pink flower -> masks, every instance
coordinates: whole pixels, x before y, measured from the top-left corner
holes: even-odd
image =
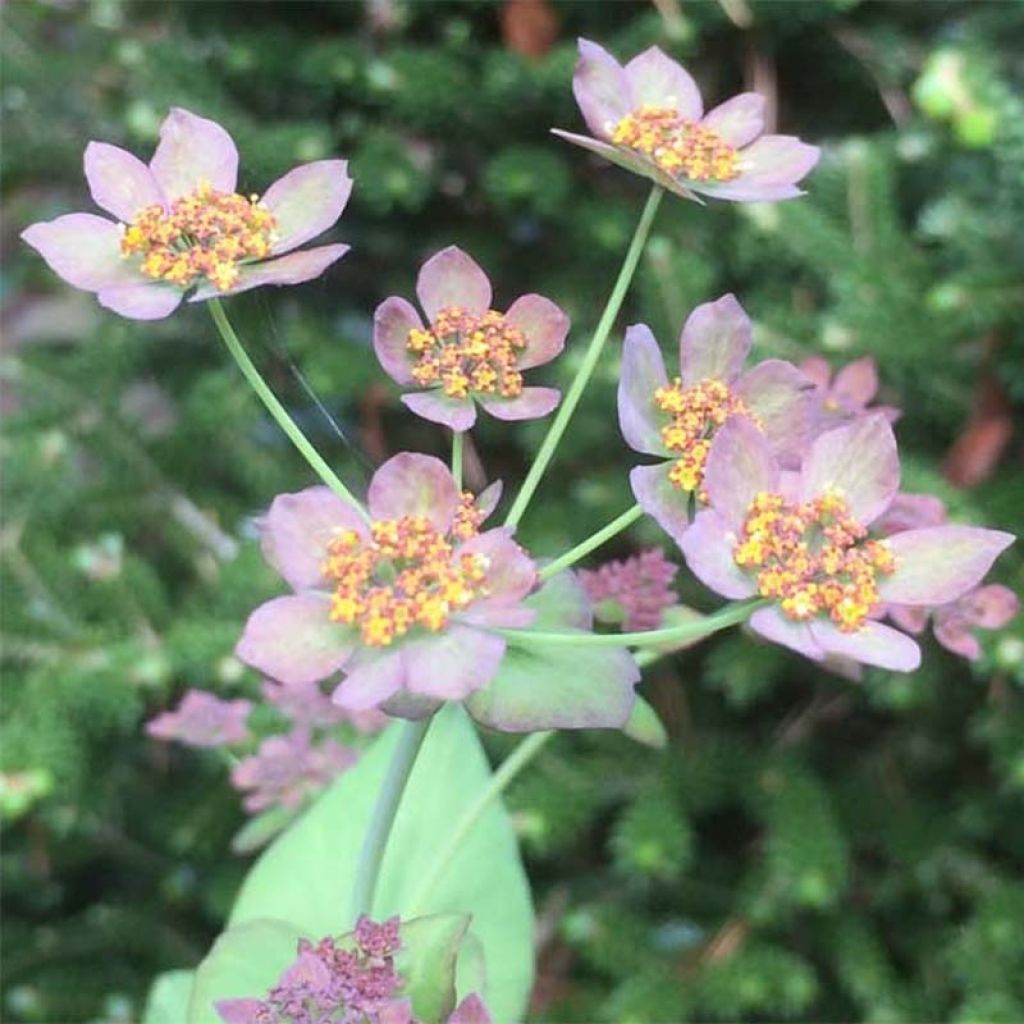
[[[593,137],[554,130],[557,135],[649,179],[684,198],[697,199],[696,193],[722,199],[744,202],[783,200],[804,194],[795,185],[816,165],[820,151],[792,136],[764,135],[764,98],[755,93],[742,93],[704,114],[702,97],[694,80],[682,66],[654,46],[621,66],[603,47],[581,38],[573,86],[577,102]]]
[[[685,323],[679,339],[680,376],[669,382],[659,345],[646,325],[635,325],[626,332],[618,397],[619,425],[628,444],[635,450],[671,461],[633,468],[629,478],[637,501],[678,543],[689,525],[694,498],[700,501],[704,468],[715,435],[725,423],[740,416],[755,426],[784,464],[794,464],[811,431],[810,382],[792,365],[779,359],[766,360],[742,373],[752,342],[752,324],[733,294],[729,294],[696,308]]]
[[[547,416],[557,405],[561,394],[554,388],[523,386],[522,372],[548,362],[562,351],[570,323],[558,305],[541,296],[532,294],[517,299],[504,314],[491,309],[492,289],[487,276],[474,260],[457,247],[449,247],[432,256],[420,269],[416,292],[426,317],[426,325],[412,304],[397,296],[388,297],[376,310],[374,320],[374,348],[385,371],[401,386],[426,389],[402,395],[402,402],[419,416],[458,431],[470,430],[476,420],[476,402],[492,415],[502,420],[523,420]]]
[[[873,415],[820,435],[811,445],[799,473],[783,473],[765,437],[742,417],[724,426],[707,461],[704,482],[709,502],[683,537],[682,548],[691,571],[715,591],[732,600],[760,596],[772,603],[754,612],[749,625],[761,635],[820,662],[832,655],[899,671],[913,671],[921,661],[919,647],[908,636],[873,619],[880,606],[948,605],[976,587],[997,557],[1015,538],[1005,532],[961,526],[935,526],[904,531],[879,540],[867,531],[891,506],[899,488],[900,467],[891,427],[882,415]]]
[[[245,742],[250,734],[246,723],[253,704],[247,700],[224,701],[204,691],[188,690],[175,711],[162,713],[148,722],[145,729],[148,735],[161,740],[176,740],[193,747],[213,747],[228,746]]]
[[[877,392],[879,384],[876,363],[872,357],[866,356],[842,367],[833,378],[831,368],[827,360],[819,356],[812,356],[801,362],[798,368],[816,385],[816,419],[820,431],[831,429],[867,412],[881,413],[891,423],[895,423],[901,416],[901,410],[894,407],[884,406],[869,407]]]
[[[330,228],[340,217],[352,188],[344,160],[319,161],[299,166],[275,182],[260,199],[237,194],[238,153],[231,137],[219,124],[174,107],[160,128],[160,141],[148,167],[129,152],[106,143],[90,142],[85,151],[84,170],[95,203],[116,219],[112,220],[89,213],[74,213],[31,225],[20,236],[40,253],[53,270],[74,287],[96,293],[100,304],[128,318],[147,320],[167,317],[193,287],[192,302],[266,285],[297,284],[317,277],[349,249],[344,244],[292,251]]]
[[[314,681],[304,684],[294,684],[286,686],[267,679],[262,686],[264,698],[296,726],[313,727],[328,727],[346,722],[362,733],[375,733],[389,722],[386,716],[374,709],[356,712],[350,712],[337,706],[322,690],[319,682]]]
[[[678,597],[671,587],[679,567],[668,560],[661,549],[654,548],[624,560],[609,561],[595,570],[580,570],[579,576],[588,596],[595,606],[595,616],[601,621],[622,625],[623,631],[640,631],[658,629],[662,624],[664,611],[678,604]]]

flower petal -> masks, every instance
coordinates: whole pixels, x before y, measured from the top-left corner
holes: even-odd
[[[815,620],[810,623],[811,634],[825,652],[894,671],[909,672],[916,670],[920,666],[921,654],[918,644],[904,633],[876,621],[867,621],[855,632],[843,633],[832,622],[825,620]]]
[[[737,381],[733,389],[755,415],[759,426],[776,456],[786,465],[797,466],[813,433],[814,385],[798,368],[783,360],[771,359],[757,364]]]
[[[677,62],[669,57],[655,45],[627,62],[625,66],[625,74],[630,86],[633,110],[644,105],[673,108],[685,119],[700,120],[703,110],[703,103],[697,84],[689,73]]]
[[[430,322],[434,321],[444,307],[457,306],[475,314],[482,314],[490,308],[492,297],[492,289],[487,275],[471,257],[458,247],[450,246],[435,254],[423,264],[418,276],[416,289],[418,298]]]
[[[893,534],[885,542],[897,562],[894,574],[882,579],[878,587],[880,598],[887,603],[919,605],[941,605],[954,601],[979,584],[999,554],[1014,541],[1013,535],[1000,531],[964,526],[936,526]]]
[[[441,633],[409,643],[404,649],[407,667],[406,686],[411,692],[443,700],[462,700],[488,683],[496,673],[505,653],[506,641],[500,636],[477,629],[471,626],[452,623]]]
[[[261,544],[265,558],[295,590],[315,587],[323,581],[322,568],[330,541],[342,530],[353,530],[363,537],[367,536],[365,524],[357,511],[327,487],[317,486],[295,493],[280,494],[276,497],[261,525]]]
[[[444,425],[457,432],[464,432],[472,428],[476,420],[476,406],[470,398],[458,399],[447,397],[440,388],[431,391],[410,393],[401,396],[402,403],[417,415],[432,422]]]
[[[777,492],[779,488],[779,471],[767,439],[751,421],[743,416],[733,416],[716,433],[705,464],[703,486],[712,506],[732,530],[739,529],[755,497],[762,492]]]
[[[693,574],[707,586],[724,597],[735,600],[752,596],[757,592],[753,582],[736,563],[733,557],[733,551],[737,542],[736,534],[723,517],[713,510],[705,509],[698,513],[693,523],[683,536],[680,545],[688,566]]]
[[[927,626],[930,613],[929,607],[894,605],[886,608],[886,614],[901,630],[912,635],[922,634]]]
[[[506,320],[523,330],[527,345],[520,353],[516,362],[517,368],[523,370],[542,365],[552,360],[563,350],[570,323],[569,318],[560,307],[550,300],[540,295],[528,294],[517,299],[505,314]]]
[[[561,392],[557,389],[545,387],[525,387],[517,397],[509,398],[492,395],[479,395],[478,399],[483,407],[496,418],[507,421],[519,421],[544,417],[550,414],[557,406],[561,398]]]
[[[691,493],[680,490],[672,483],[668,476],[672,463],[667,462],[652,466],[637,466],[630,471],[630,484],[637,502],[678,544],[682,538],[690,523],[690,513]]]
[[[134,319],[147,320],[163,319],[175,310],[182,301],[183,292],[173,286],[154,283],[140,282],[103,287],[97,294],[97,299],[101,305],[123,316]]]
[[[1017,615],[1020,607],[1020,602],[1016,594],[1007,587],[999,584],[992,584],[980,587],[960,600],[956,607],[957,613],[963,616],[971,624],[984,629],[1000,629]],[[941,610],[937,618],[943,615]]]
[[[892,428],[882,415],[870,415],[820,435],[812,444],[801,470],[801,500],[811,500],[829,491],[835,492],[844,499],[854,519],[867,526],[887,508],[898,491],[900,476],[899,460]]]
[[[536,623],[537,617],[536,611],[522,605],[510,604],[504,599],[486,599],[475,602],[457,616],[459,622],[491,629],[502,628],[526,628]]]
[[[220,192],[234,193],[237,181],[238,153],[231,136],[216,122],[198,116],[181,108],[173,108],[160,127],[160,140],[149,167],[167,203],[195,191],[204,181]]]
[[[797,197],[803,193],[796,185],[816,164],[820,156],[820,148],[803,143],[797,137],[773,135],[762,136],[740,152],[740,176],[733,180],[723,183],[690,182],[695,190],[717,198],[741,201],[772,201]]]
[[[831,388],[833,396],[850,408],[863,409],[876,395],[879,383],[875,360],[870,356],[865,356],[846,365],[838,371]]]
[[[490,517],[499,503],[503,489],[503,482],[500,480],[495,480],[488,485],[476,496],[475,503],[478,510],[484,512],[484,520]]]
[[[330,598],[326,595],[308,593],[275,598],[258,607],[250,616],[234,652],[239,659],[281,683],[300,685],[325,679],[344,665],[352,653],[345,628],[329,620]]]
[[[304,250],[258,263],[241,265],[239,281],[225,292],[210,283],[199,287],[189,301],[194,302],[241,293],[257,287],[268,285],[295,285],[317,278],[330,266],[338,260],[350,249],[342,243]]]
[[[599,138],[607,138],[615,126],[632,109],[630,87],[624,70],[611,54],[596,43],[580,38],[578,42],[579,56],[573,79],[573,91],[579,107],[589,129]]]
[[[93,199],[97,205],[125,223],[130,223],[143,208],[153,205],[163,205],[163,195],[149,167],[131,153],[116,146],[92,141],[87,145],[84,156],[84,169]]]
[[[885,511],[874,523],[874,531],[883,536],[914,529],[941,525],[946,522],[947,515],[945,505],[937,496],[922,494],[898,493]]]
[[[402,452],[385,462],[375,473],[368,489],[368,508],[373,519],[396,519],[406,516],[425,516],[438,530],[447,533],[460,503],[460,493],[448,468],[441,460],[432,456]]]
[[[826,656],[825,652],[815,640],[807,623],[794,621],[785,617],[774,607],[757,609],[749,620],[749,627],[759,635],[772,642],[793,650],[814,661],[823,661]]]
[[[492,1024],[492,1018],[481,998],[475,993],[470,993],[456,1007],[452,1014],[448,1019],[447,1024]]]
[[[670,454],[661,437],[659,417],[654,401],[654,392],[669,383],[660,347],[647,325],[636,324],[626,330],[617,400],[620,429],[626,441],[634,450],[647,454],[666,456]]]
[[[379,361],[387,374],[397,383],[404,386],[416,385],[416,381],[411,372],[414,362],[407,345],[410,331],[423,328],[422,320],[412,305],[403,298],[391,296],[379,305],[374,313],[373,344]]]
[[[343,160],[325,160],[309,163],[295,168],[273,183],[262,196],[262,202],[276,217],[276,237],[272,247],[273,254],[283,254],[326,231],[339,219],[351,193],[353,182],[347,171],[347,162]]]
[[[74,213],[59,217],[51,221],[32,224],[21,233],[21,238],[38,252],[54,272],[74,287],[92,292],[117,284],[130,284],[138,282],[142,278],[121,255],[119,226],[105,218],[86,213]]]
[[[364,711],[378,706],[403,688],[406,678],[404,649],[381,654],[361,652],[347,671],[345,677],[332,694],[332,703],[351,712]]]
[[[971,631],[971,624],[961,616],[953,613],[942,616],[936,615],[934,626],[934,634],[936,639],[944,648],[961,657],[974,661],[980,659],[982,652],[981,644],[975,635]]]
[[[798,368],[808,378],[820,389],[827,390],[830,384],[832,371],[829,362],[822,356],[812,356],[801,361]]]
[[[726,294],[717,300],[698,306],[688,317],[680,336],[680,364],[682,381],[689,387],[707,379],[716,379],[729,384],[739,375],[752,343],[752,328],[751,321],[733,294]]]
[[[487,560],[485,588],[491,601],[500,599],[507,603],[517,602],[531,592],[537,581],[537,565],[512,538],[512,528],[499,527],[485,532],[459,546],[454,554],[456,558],[466,555],[481,555]]]
[[[747,92],[740,94],[718,105],[703,118],[702,125],[718,134],[725,142],[735,147],[743,147],[754,141],[764,130],[765,99],[761,94]]]

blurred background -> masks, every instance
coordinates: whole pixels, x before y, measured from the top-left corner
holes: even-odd
[[[766,93],[779,129],[825,147],[804,200],[767,207],[665,203],[620,325],[646,320],[669,352],[691,307],[733,289],[755,319],[758,357],[825,355],[835,366],[872,354],[881,369],[881,401],[899,406],[906,489],[939,493],[955,516],[1006,529],[1021,529],[1024,367],[1024,9],[1019,3],[741,0],[527,0],[133,3],[12,0],[3,7],[3,417],[2,641],[3,1019],[10,1022],[135,1021],[157,971],[195,965],[217,933],[260,836],[237,836],[247,819],[225,755],[160,744],[142,734],[143,723],[193,688],[258,700],[259,681],[230,657],[245,614],[280,588],[258,553],[252,521],[275,493],[310,485],[312,476],[240,381],[201,305],[151,325],[120,319],[60,282],[17,237],[28,223],[91,207],[80,164],[88,139],[116,142],[148,159],[167,108],[178,104],[226,125],[242,151],[241,190],[258,192],[296,163],[340,154],[351,161],[355,193],[333,235],[354,247],[324,278],[300,288],[259,290],[228,302],[236,327],[277,392],[352,488],[395,450],[444,451],[441,429],[407,415],[369,348],[372,310],[388,294],[410,295],[420,262],[443,244],[462,245],[492,274],[499,309],[527,290],[551,296],[574,318],[569,353],[540,377],[565,385],[611,285],[647,188],[548,135],[551,125],[582,130],[570,87],[578,34],[598,40],[624,59],[655,42],[688,64],[711,105],[747,87]],[[970,664],[927,640],[923,669],[909,677],[873,670],[856,684],[734,632],[656,665],[643,685],[672,737],[659,753],[612,734],[561,735],[509,793],[540,915],[534,1020],[1021,1021],[1024,1017],[1024,634],[1020,620],[981,635],[982,658]],[[534,553],[557,554],[628,507],[629,454],[613,422],[616,352],[613,344],[520,531]],[[546,427],[481,421],[469,478],[519,480]],[[608,556],[671,543],[647,522],[609,546]],[[995,578],[1020,589],[1021,546],[1001,558]],[[681,599],[706,611],[716,600],[681,573]],[[262,705],[254,731],[274,731]],[[489,735],[495,758],[512,744]]]

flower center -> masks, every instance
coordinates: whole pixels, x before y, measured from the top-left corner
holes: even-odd
[[[464,398],[471,392],[517,397],[522,391],[522,375],[516,368],[518,358],[528,342],[521,330],[508,322],[503,314],[490,310],[481,315],[471,313],[456,305],[441,309],[430,328],[410,330],[407,342],[407,349],[419,358],[411,372],[417,382],[426,387],[440,384],[448,397]]]
[[[706,379],[690,387],[684,387],[680,378],[676,378],[671,384],[657,389],[654,394],[654,401],[657,408],[671,417],[669,422],[661,428],[661,438],[666,447],[678,457],[669,472],[670,481],[681,490],[696,491],[701,484],[714,430],[724,424],[732,415],[744,415],[760,427],[759,422],[740,397],[732,392],[725,383],[716,379]]]
[[[824,611],[843,633],[857,631],[879,600],[877,575],[889,575],[895,570],[895,559],[884,541],[867,539],[867,530],[851,516],[844,500],[834,492],[801,504],[789,502],[779,494],[760,492],[751,504],[732,555],[737,565],[756,574],[758,591],[762,596],[779,600],[784,615],[796,621],[809,620]]]
[[[698,181],[728,182],[739,176],[738,151],[715,132],[694,121],[681,117],[675,109],[645,105],[622,118],[611,132],[612,143],[626,146],[651,158],[657,166],[672,176]]]
[[[487,558],[481,554],[456,553],[457,542],[475,537],[484,514],[474,507],[472,495],[466,493],[448,535],[443,535],[425,516],[373,521],[368,542],[351,530],[342,531],[330,542],[323,572],[334,588],[329,616],[332,621],[356,626],[367,646],[387,646],[419,625],[435,633],[445,628],[451,615],[486,593]]]
[[[204,278],[223,292],[234,286],[239,278],[239,264],[249,259],[262,259],[269,255],[276,225],[275,217],[254,195],[247,198],[236,193],[222,193],[203,182],[195,192],[175,200],[169,210],[160,204],[150,205],[138,213],[130,225],[124,227],[121,239],[121,251],[124,256],[142,255],[141,272],[148,277],[186,288]]]

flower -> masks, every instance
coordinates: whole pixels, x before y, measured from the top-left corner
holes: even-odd
[[[703,102],[695,81],[683,67],[654,46],[621,66],[603,47],[584,39],[579,39],[579,58],[573,80],[574,95],[593,137],[555,130],[555,134],[649,179],[680,196],[699,201],[697,194],[743,202],[784,200],[804,194],[795,185],[818,163],[819,149],[791,136],[764,135],[764,97],[754,93],[742,93],[703,115]]]
[[[369,521],[323,486],[276,497],[263,523],[263,552],[296,593],[269,601],[252,613],[236,651],[240,659],[288,686],[329,678],[342,668],[347,674],[332,699],[350,712],[381,706],[386,712],[417,716],[431,713],[443,700],[460,700],[489,683],[503,659],[507,642],[489,627],[527,625],[534,615],[519,604],[536,583],[536,568],[505,527],[481,532],[479,527],[497,502],[499,488],[491,487],[477,499],[460,491],[446,466],[434,457],[403,452],[389,460],[375,474],[368,490]]]
[[[740,374],[752,341],[751,321],[732,294],[697,307],[686,321],[679,339],[680,376],[669,382],[659,346],[648,327],[637,324],[626,331],[618,398],[619,423],[625,439],[634,450],[671,460],[652,466],[634,467],[629,477],[638,502],[678,543],[689,525],[694,494],[700,504],[704,467],[716,433],[730,420],[742,416],[765,436],[774,452],[787,464],[792,464],[806,442],[810,429],[810,383],[791,363],[769,359]]]
[[[208,693],[196,690],[188,690],[175,711],[162,713],[148,722],[145,728],[147,734],[160,740],[176,740],[191,746],[208,748],[224,746],[245,742],[249,737],[247,722],[253,704],[247,700],[224,701]]]
[[[89,142],[84,155],[84,170],[95,203],[114,217],[115,221],[89,213],[74,213],[31,225],[20,236],[40,253],[53,270],[74,287],[96,293],[100,304],[126,317],[145,320],[165,318],[178,306],[186,292],[195,287],[191,302],[267,285],[297,284],[317,277],[349,249],[343,244],[291,251],[330,228],[340,216],[353,186],[344,160],[325,160],[298,166],[271,185],[261,198],[236,193],[238,154],[232,138],[219,124],[174,107],[160,127],[160,141],[148,167],[129,152],[107,143]]]
[[[697,514],[681,545],[691,571],[710,587],[731,600],[759,595],[772,603],[751,615],[751,629],[818,662],[834,656],[901,671],[913,671],[920,663],[920,650],[912,638],[874,619],[880,608],[952,603],[977,586],[999,553],[1015,539],[1010,534],[987,529],[946,525],[907,530],[884,538],[870,536],[869,529],[891,505],[898,491],[900,470],[893,430],[884,416],[875,414],[820,435],[810,446],[799,473],[783,473],[765,437],[745,418],[737,418],[722,428],[707,462],[704,479],[709,505]]]
[[[894,407],[884,406],[869,407],[877,392],[879,384],[875,360],[869,355],[843,366],[833,377],[831,368],[827,360],[819,356],[812,356],[801,362],[798,367],[816,386],[816,418],[821,431],[836,427],[866,412],[881,413],[891,423],[895,423],[901,416],[901,410]]]
[[[373,709],[355,712],[349,712],[339,707],[321,690],[320,683],[314,681],[304,684],[283,685],[267,679],[263,684],[262,692],[267,701],[296,726],[327,728],[346,721],[359,733],[375,733],[387,724],[387,717]]]
[[[426,315],[426,326],[411,303],[394,295],[379,305],[374,316],[374,348],[385,371],[401,386],[430,389],[402,395],[402,402],[419,416],[458,431],[468,431],[475,423],[477,401],[492,415],[502,420],[524,420],[546,416],[559,404],[560,391],[545,387],[524,387],[522,371],[550,362],[563,348],[569,325],[568,317],[550,300],[532,293],[517,299],[504,314],[491,309],[492,289],[486,274],[470,256],[453,246],[436,253],[422,265],[417,282],[417,296]]]
[[[620,624],[625,631],[653,630],[661,626],[665,610],[678,604],[678,597],[671,588],[679,567],[667,559],[661,549],[654,548],[624,560],[609,561],[595,570],[580,570],[579,576],[588,597],[595,604],[595,615],[601,621]]]

